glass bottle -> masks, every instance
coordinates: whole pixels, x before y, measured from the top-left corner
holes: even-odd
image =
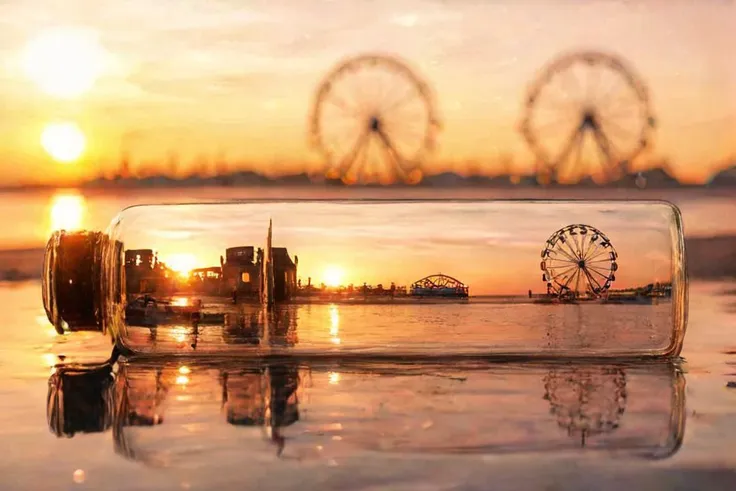
[[[682,221],[677,207],[661,201],[621,202],[613,201],[373,200],[315,201],[276,201],[134,206],[121,211],[105,232],[54,232],[45,253],[43,297],[48,318],[59,332],[93,330],[109,333],[119,351],[131,355],[179,354],[340,356],[495,356],[525,358],[556,357],[654,357],[679,355],[685,333],[687,289]]]

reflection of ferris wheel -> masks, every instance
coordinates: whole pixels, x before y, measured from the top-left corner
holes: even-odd
[[[575,180],[588,173],[595,179],[609,179],[617,177],[648,144],[655,121],[651,111],[647,89],[643,83],[623,61],[611,55],[598,52],[580,52],[561,57],[548,66],[532,84],[528,94],[521,131],[542,166],[541,173],[543,178],[553,177],[557,180]]]
[[[544,399],[550,401],[551,413],[555,415],[559,426],[566,429],[569,435],[581,438],[581,446],[585,446],[588,437],[611,432],[618,428],[626,407],[627,396],[626,385],[626,375],[623,370],[616,368],[598,368],[568,367],[569,368],[551,370],[544,379],[545,393]]]
[[[608,290],[615,279],[615,273],[618,268],[616,251],[607,236],[592,226],[580,224],[573,224],[556,231],[547,241],[541,254],[542,260],[540,265],[543,272],[542,278],[547,284],[548,294],[563,298],[598,297]]]
[[[310,131],[313,144],[323,155],[327,164],[327,177],[332,179],[341,178],[345,183],[368,182],[390,183],[399,180],[409,183],[416,183],[422,179],[421,160],[425,154],[432,150],[436,131],[439,126],[429,86],[401,61],[392,57],[368,54],[355,57],[341,63],[327,76],[318,89],[311,117]]]

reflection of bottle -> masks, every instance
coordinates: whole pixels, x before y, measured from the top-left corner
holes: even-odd
[[[334,362],[238,361],[234,359],[192,362],[134,360],[118,364],[113,402],[101,406],[111,411],[95,432],[112,426],[114,448],[119,455],[141,462],[163,465],[201,464],[202,455],[212,460],[224,456],[223,465],[242,466],[242,456],[279,454],[284,458],[306,459],[313,455],[323,461],[331,455],[346,455],[353,449],[376,452],[462,454],[552,453],[585,451],[608,452],[640,458],[666,458],[674,454],[682,441],[685,421],[684,377],[676,365],[663,363],[641,364],[503,364],[457,361],[449,364],[348,361]],[[64,385],[64,397],[49,397],[48,404],[54,427],[70,430],[88,414],[85,401],[101,401],[111,385],[108,377],[89,377],[86,384]],[[546,385],[547,401],[539,397],[541,379]],[[59,371],[51,379],[50,387],[58,387]]]
[[[111,424],[113,400],[113,386],[114,380],[109,366],[106,365],[92,369],[80,369],[72,368],[55,370],[48,382],[49,387],[47,401],[47,418],[50,430],[59,437],[64,436],[72,437],[77,433],[89,433],[102,432],[108,430]]]
[[[297,393],[301,379],[299,365],[282,363],[260,364],[238,363],[219,364],[145,363],[120,363],[118,373],[113,377],[110,366],[86,370],[60,367],[50,378],[47,405],[49,427],[58,437],[71,436],[79,432],[103,432],[112,429],[115,451],[124,457],[156,465],[167,465],[184,461],[191,456],[191,448],[211,444],[214,451],[223,448],[229,435],[235,445],[242,445],[242,433],[227,430],[225,436],[216,433],[224,418],[228,427],[237,426],[260,428],[263,432],[253,433],[253,443],[265,443],[264,450],[275,448],[279,456],[286,445],[280,430],[299,421]],[[198,433],[197,427],[201,427],[206,435]]]
[[[588,438],[615,431],[618,427],[626,408],[627,395],[626,386],[626,375],[621,368],[595,367],[569,367],[550,370],[544,379],[545,393],[544,399],[550,401],[551,413],[555,415],[559,426],[566,429],[571,437],[580,438],[580,446],[585,446]]]

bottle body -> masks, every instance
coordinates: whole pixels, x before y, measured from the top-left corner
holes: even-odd
[[[122,211],[105,233],[57,234],[48,244],[43,302],[56,329],[83,329],[85,324],[110,333],[121,350],[136,354],[188,354],[432,356],[436,355],[546,357],[672,356],[679,354],[685,332],[687,291],[682,224],[678,209],[663,202],[493,201],[321,201],[263,202],[136,206]]]

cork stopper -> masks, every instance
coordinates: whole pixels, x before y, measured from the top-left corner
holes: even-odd
[[[69,232],[62,230],[53,233],[46,246],[42,282],[42,291],[44,307],[49,320],[54,326],[58,333],[62,334],[66,331],[102,331],[100,308],[100,274],[102,233],[89,231]]]

